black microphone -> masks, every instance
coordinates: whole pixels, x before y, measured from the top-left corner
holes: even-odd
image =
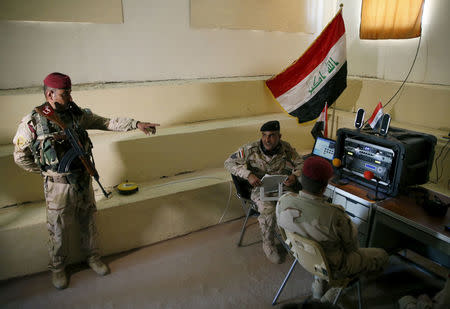
[[[367,195],[368,198],[375,201],[382,200],[386,198],[386,196],[380,192],[378,192],[379,183],[380,179],[379,178],[375,176],[375,174],[371,171],[366,170],[363,175],[364,175],[364,178],[370,181],[373,179],[376,181],[375,195],[373,195],[370,191]]]

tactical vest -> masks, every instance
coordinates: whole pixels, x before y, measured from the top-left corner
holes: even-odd
[[[35,161],[43,172],[50,170],[58,173],[69,172],[84,169],[82,164],[78,157],[72,160],[69,159],[70,154],[69,151],[72,147],[63,130],[43,116],[39,115],[36,111],[33,110],[32,117],[36,132],[36,138],[31,147]],[[70,126],[78,137],[86,153],[91,157],[92,144],[87,132],[87,131],[79,126],[76,116],[70,114],[71,122]]]

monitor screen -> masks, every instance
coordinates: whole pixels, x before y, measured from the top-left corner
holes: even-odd
[[[316,155],[324,158],[330,161],[333,160],[334,156],[335,148],[335,141],[330,139],[319,137],[317,137],[314,146],[312,153],[314,155]]]

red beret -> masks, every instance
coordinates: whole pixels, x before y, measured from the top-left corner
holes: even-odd
[[[303,165],[302,174],[311,179],[312,180],[322,183],[326,183],[333,175],[333,169],[331,165],[328,161],[323,158],[316,156],[311,156],[305,160]]]
[[[71,89],[71,82],[70,77],[64,74],[56,72],[49,74],[44,80],[44,85],[45,85],[52,88],[59,89]]]

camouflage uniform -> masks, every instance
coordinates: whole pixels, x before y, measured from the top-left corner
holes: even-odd
[[[274,175],[286,175],[288,176],[292,174],[299,177],[302,166],[303,160],[289,143],[280,140],[281,146],[277,154],[270,156],[266,155],[262,150],[262,146],[259,141],[247,144],[240,148],[227,159],[224,165],[227,170],[232,174],[242,178],[247,179],[251,173],[261,179],[265,174]],[[254,187],[251,193],[251,198],[256,204],[260,213],[258,219],[263,239],[263,242],[273,243],[275,232],[275,202],[268,201],[264,202],[260,200],[260,191],[259,187]],[[292,191],[292,187],[285,187],[284,190]]]
[[[381,270],[388,261],[388,256],[385,250],[378,248],[359,248],[357,237],[357,229],[345,212],[343,206],[328,203],[323,197],[319,197],[302,192],[298,195],[288,194],[283,195],[278,202],[276,209],[277,222],[279,226],[287,230],[317,241],[321,244],[327,257],[330,267],[338,278],[361,273],[375,272]]]
[[[44,190],[47,207],[47,227],[50,235],[49,240],[49,252],[50,258],[49,267],[52,271],[63,269],[68,252],[68,230],[74,218],[79,222],[80,226],[82,248],[91,261],[99,258],[99,253],[94,215],[96,207],[91,178],[78,158],[73,161],[68,172],[58,172],[58,166],[64,156],[72,147],[59,127],[33,111],[22,119],[13,141],[15,145],[14,160],[23,169],[30,172],[41,173],[44,179]],[[91,129],[118,131],[126,131],[136,129],[137,121],[127,118],[116,118],[110,119],[101,117],[92,113],[89,109],[82,109],[70,102],[70,108],[61,112],[56,112],[62,121],[78,135],[85,151],[90,154],[92,146],[86,130]]]

